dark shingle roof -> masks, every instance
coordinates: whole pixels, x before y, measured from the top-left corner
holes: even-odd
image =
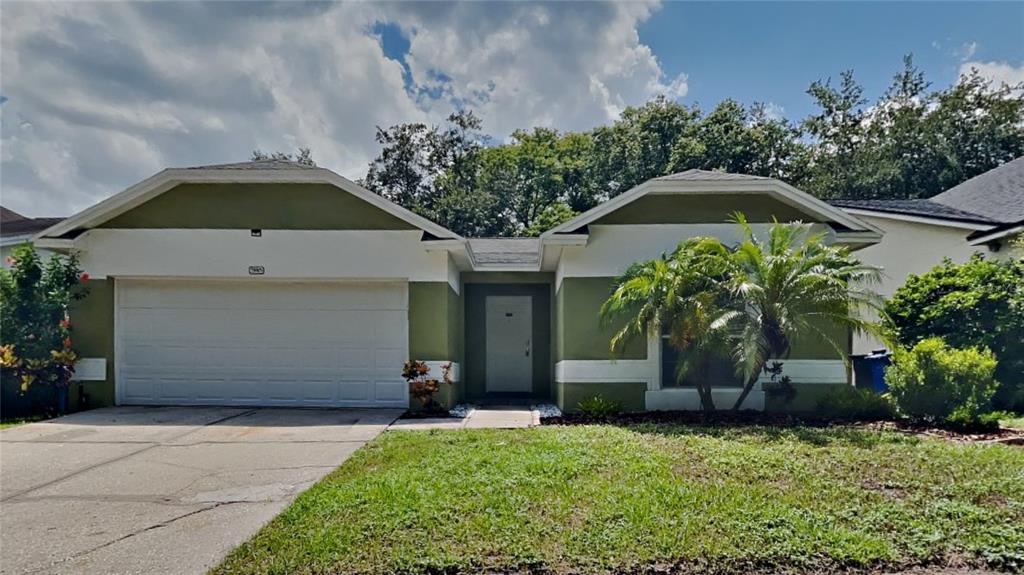
[[[709,180],[720,181],[759,180],[763,180],[772,179],[765,177],[752,175],[731,173],[693,169],[685,171],[656,178],[656,180],[667,181],[705,181]]]
[[[977,214],[957,209],[926,199],[896,200],[885,200],[870,199],[866,200],[830,200],[830,204],[842,208],[861,209],[889,213],[909,215],[941,219],[979,223],[998,223],[994,220]]]
[[[203,170],[306,170],[317,169],[316,166],[310,166],[293,161],[274,159],[269,159],[265,160],[260,160],[232,163],[189,167],[186,169]]]
[[[54,218],[25,218],[18,220],[0,222],[0,237],[8,237],[28,235],[40,232],[50,227],[63,220],[64,218]]]
[[[6,223],[14,221],[30,219],[14,211],[0,205],[0,223]]]
[[[1024,219],[1024,157],[1020,157],[968,180],[940,194],[931,198],[933,202],[982,216],[999,223],[1009,223]]]
[[[535,266],[540,264],[540,241],[536,238],[474,238],[469,241],[476,263],[485,264]]]

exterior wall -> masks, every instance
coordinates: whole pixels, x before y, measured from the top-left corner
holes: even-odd
[[[703,236],[717,237],[728,243],[734,243],[740,240],[740,232],[735,224],[727,223],[708,224],[609,225],[589,225],[589,239],[586,246],[568,246],[564,248],[556,273],[556,289],[566,277],[615,277],[622,273],[635,262],[659,257],[664,253],[673,251],[681,241],[689,238]],[[751,224],[756,233],[765,233],[771,224]],[[819,224],[814,230],[832,234],[831,229]]]
[[[969,245],[966,239],[974,230],[969,229],[898,220],[867,215],[857,216],[884,230],[885,234],[881,242],[857,251],[855,255],[864,263],[881,267],[884,275],[881,283],[873,287],[881,296],[888,298],[903,285],[911,274],[919,274],[927,272],[947,258],[959,263],[967,260],[975,253],[984,253],[988,258],[991,254],[983,247]],[[855,334],[853,344],[853,354],[863,354],[887,346],[876,338],[867,335]]]
[[[613,356],[610,350],[610,340],[624,324],[624,320],[610,325],[602,325],[599,316],[600,309],[614,288],[614,277],[563,278],[561,286],[556,290],[556,361],[575,360],[646,359],[646,346],[644,342],[637,340],[629,342],[617,356]]]
[[[414,230],[414,226],[333,185],[292,183],[282,184],[253,184],[231,183],[201,184],[191,183],[180,185],[104,223],[103,228],[128,229],[146,228],[225,229],[358,230]]]
[[[437,401],[449,408],[463,400],[465,386],[462,375],[463,357],[463,298],[446,282],[410,282],[409,287],[409,358],[427,362],[431,369],[431,376],[441,378],[441,365],[452,361],[454,385],[441,387]]]
[[[599,319],[600,307],[612,291],[615,278],[635,262],[658,257],[676,247],[681,240],[699,236],[714,236],[730,243],[740,239],[735,224],[592,225],[588,245],[565,247],[556,274],[555,334],[555,372],[556,398],[562,410],[573,411],[581,399],[598,395],[621,402],[627,408],[655,410],[700,409],[699,397],[695,389],[673,387],[662,383],[661,338],[656,334],[649,334],[646,341],[632,341],[618,357],[612,357],[609,348],[610,339],[620,326],[601,326]],[[810,335],[794,343],[790,357],[784,362],[785,372],[802,388],[809,388],[806,401],[814,403],[818,387],[848,384],[848,375],[840,353],[823,337]],[[759,381],[743,406],[748,409],[767,409],[771,404]],[[737,388],[722,387],[713,391],[718,407],[730,407],[740,392]],[[850,336],[843,328],[822,327],[841,350],[849,350]],[[755,224],[755,232],[766,232],[770,224]],[[823,225],[818,230],[829,232]]]
[[[520,274],[495,274],[495,277],[471,276],[465,280],[463,286],[465,301],[465,366],[466,398],[471,400],[484,398],[488,395],[486,391],[486,338],[485,307],[486,297],[492,295],[528,295],[533,297],[532,319],[533,323],[533,396],[546,398],[552,396],[552,333],[551,274],[533,274],[520,278]],[[524,283],[494,283],[498,278],[508,280],[522,279]],[[542,276],[546,276],[546,281],[542,281]]]
[[[251,237],[249,229],[94,229],[83,234],[76,242],[76,249],[81,250],[82,269],[95,278],[112,276],[139,277],[248,278],[250,266],[263,266],[265,278],[290,279],[406,279],[413,281],[451,282],[450,261],[445,251],[428,251],[421,241],[421,231],[341,231],[263,230],[261,237]]]
[[[632,412],[645,410],[645,393],[648,385],[643,382],[558,382],[555,384],[556,390],[556,404],[565,412],[576,412],[581,401],[595,397],[600,396],[607,400],[617,402],[621,407],[623,411]]]
[[[761,194],[741,194],[716,193],[707,195],[689,194],[685,196],[663,194],[651,194],[640,198],[596,220],[595,224],[698,224],[712,222],[727,222],[737,210],[742,211],[749,222],[769,223],[776,219],[780,221],[820,221],[820,219],[769,196]]]
[[[105,379],[101,381],[84,381],[79,384],[87,397],[87,403],[81,403],[78,391],[79,382],[73,383],[69,395],[69,409],[80,409],[115,405],[114,371],[115,360],[114,327],[114,279],[99,280],[91,279],[84,283],[88,291],[86,298],[73,303],[70,313],[74,346],[83,358],[101,358],[105,360]]]

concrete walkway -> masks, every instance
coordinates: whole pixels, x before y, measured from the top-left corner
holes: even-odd
[[[100,409],[0,431],[0,573],[27,573],[180,574],[203,573],[277,514],[300,493],[346,460],[352,453],[379,434],[401,414],[400,410],[359,410],[127,407]]]
[[[398,419],[389,426],[389,430],[469,429],[478,428],[522,428],[536,426],[540,424],[539,412],[520,406],[487,406],[475,408],[466,418],[434,418],[412,419]]]

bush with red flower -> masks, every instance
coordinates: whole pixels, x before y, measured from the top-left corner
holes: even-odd
[[[5,384],[15,385],[23,393],[35,386],[50,386],[57,389],[66,389],[74,372],[74,364],[78,356],[73,346],[72,327],[68,312],[71,302],[85,296],[85,288],[81,283],[89,277],[81,272],[76,255],[54,255],[44,264],[30,243],[17,248],[10,262],[11,269],[0,270],[0,376]]]

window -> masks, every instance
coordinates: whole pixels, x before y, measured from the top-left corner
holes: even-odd
[[[666,388],[677,387],[695,387],[697,374],[690,374],[681,382],[676,381],[676,372],[678,361],[678,351],[669,343],[667,334],[661,334],[661,364],[662,386]],[[743,387],[742,379],[735,375],[733,362],[728,358],[715,358],[710,360],[707,369],[707,376],[711,381],[713,387]]]

